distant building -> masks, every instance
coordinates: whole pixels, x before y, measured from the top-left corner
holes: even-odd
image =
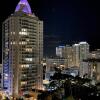
[[[79,62],[80,66],[79,64],[80,70],[80,76],[83,77],[85,70],[87,73],[88,69],[87,66],[86,68],[87,64],[83,62],[83,60],[88,58],[89,52],[89,44],[86,42],[80,42],[79,45],[79,56],[80,64]]]
[[[98,82],[100,82],[100,57],[99,59],[95,58],[91,59],[92,58],[89,58],[83,61],[85,62],[83,63],[87,64],[88,64],[88,65],[86,69],[86,66],[84,64],[83,69],[84,67],[85,71],[88,67],[89,71],[88,69],[85,73],[84,71],[84,75],[87,74],[89,78],[90,78]]]
[[[73,61],[73,50],[72,46],[68,45],[66,45],[65,50],[64,58],[68,59],[67,60],[67,67],[71,67],[74,66]]]
[[[75,66],[68,68],[64,70],[63,69],[61,73],[63,74],[66,74],[71,75],[75,77],[75,76],[79,75],[79,68]]]
[[[80,64],[79,72],[80,74],[79,73],[80,77],[84,77],[84,75],[88,75],[87,77],[89,77],[89,75],[88,74],[90,71],[91,70],[88,63],[87,62],[81,61]]]
[[[65,52],[65,46],[59,46],[57,47],[56,48],[56,56],[61,57],[61,58],[65,56],[64,54]]]
[[[100,57],[100,49],[96,49],[98,50],[92,51],[90,52],[88,58],[95,58],[99,59]]]
[[[83,61],[83,59],[87,59],[89,54],[89,44],[86,42],[80,42],[79,45],[79,57],[80,61]]]
[[[66,60],[66,67],[70,67],[74,66],[73,63],[73,50],[72,46],[68,45],[64,46],[60,46],[56,47],[56,56],[60,57],[61,58],[65,58]]]
[[[67,59],[67,63],[66,63],[68,68],[69,67],[75,66],[80,67],[80,63],[84,60],[82,59],[86,59],[88,57],[89,53],[89,44],[86,42],[80,42],[77,44],[73,44],[72,46],[68,45],[64,46],[60,46],[56,47],[56,54],[59,58],[60,57]]]
[[[88,72],[87,73],[88,77],[97,81],[100,81],[100,49],[97,49],[97,50],[90,52],[88,58],[83,60],[84,63],[89,65],[87,67],[86,69],[84,64],[84,66],[83,67],[85,71],[88,67],[89,70],[87,70]],[[83,73],[86,74],[86,71]]]
[[[3,48],[2,53],[3,57],[2,61],[3,65],[3,71],[2,76],[3,74],[2,81],[2,87],[7,94],[12,95],[21,95],[25,92],[28,92],[32,90],[32,88],[35,89],[42,89],[43,81],[43,71],[41,63],[41,61],[43,57],[43,21],[39,20],[40,19],[33,14],[35,13],[32,13],[30,6],[27,0],[20,0],[20,1],[16,7],[15,12],[4,21],[2,27],[2,41],[3,45],[2,46]]]
[[[52,76],[53,76],[56,70],[55,69],[57,68],[63,70],[67,68],[66,65],[66,61],[68,61],[64,58],[57,57],[54,57],[50,58],[46,58],[44,62],[45,62],[44,65],[44,69],[45,69],[44,73],[45,77],[44,79],[49,80],[51,75]]]
[[[64,58],[54,57],[56,58],[46,58],[46,66],[47,64],[46,70],[47,72],[51,71],[55,71],[55,67],[62,69],[65,69],[66,67],[66,59]]]
[[[80,54],[79,49],[80,51],[79,46],[81,45],[77,44],[73,44],[75,45],[72,45],[73,49],[73,62],[74,66],[80,67],[79,66],[80,62],[80,58],[79,55],[80,55],[79,52]]]

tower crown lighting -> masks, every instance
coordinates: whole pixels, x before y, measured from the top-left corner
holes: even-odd
[[[16,7],[15,12],[20,11],[21,11],[27,14],[32,14],[32,11],[30,6],[27,0],[20,0],[17,6]]]

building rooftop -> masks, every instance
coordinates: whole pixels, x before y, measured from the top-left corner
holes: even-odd
[[[84,41],[85,42],[79,42],[79,44],[88,44],[88,43]]]
[[[27,0],[20,0],[16,7],[15,12],[20,11],[21,11],[27,14],[32,14],[32,11],[30,6]],[[33,15],[35,16],[34,13]]]

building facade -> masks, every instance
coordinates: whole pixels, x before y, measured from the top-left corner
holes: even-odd
[[[65,69],[66,67],[66,59],[64,58],[54,57],[56,58],[46,58],[46,66],[47,64],[46,70],[47,72],[51,71],[55,71],[55,68]]]
[[[83,77],[84,73],[86,70],[87,69],[88,70],[86,66],[88,65],[84,63],[83,60],[88,58],[89,52],[89,44],[86,42],[80,42],[79,45],[79,56],[80,64],[79,62],[80,72],[80,76]]]
[[[64,56],[65,50],[65,46],[59,46],[57,47],[56,48],[56,56],[60,57],[64,57],[65,55]]]
[[[67,59],[66,63],[67,67],[71,67],[75,66],[80,67],[81,64],[80,63],[84,60],[82,59],[86,59],[88,57],[89,53],[89,44],[86,42],[79,42],[78,44],[74,44],[71,46],[72,45],[60,46],[56,47],[56,54],[59,58],[60,57]]]
[[[72,44],[73,50],[73,62],[74,66],[80,67],[79,66],[80,61],[79,54],[79,44],[74,44],[73,46]]]
[[[3,48],[2,52],[3,58],[2,56],[3,69],[2,86],[5,92],[10,95],[17,95],[22,94],[27,91],[31,91],[33,87],[33,89],[42,89],[43,72],[42,69],[41,61],[43,57],[43,21],[39,20],[39,18],[35,16],[36,15],[32,13],[30,6],[27,0],[20,0],[20,1],[16,7],[15,12],[4,21],[2,27],[2,44]]]
[[[66,64],[66,67],[72,67],[73,65],[73,50],[72,46],[68,45],[64,46],[60,46],[56,47],[56,56],[60,57],[61,58],[65,58],[66,62],[65,60]]]
[[[87,59],[89,54],[89,44],[86,42],[80,42],[79,45],[79,57],[80,61],[83,61],[83,59]]]
[[[97,50],[90,52],[89,56],[87,56],[89,57],[82,62],[84,62],[83,66],[84,65],[83,68],[83,70],[89,69],[90,70],[84,71],[84,74],[82,75],[87,74],[88,77],[98,82],[100,82],[100,51],[98,48]],[[87,64],[87,66],[86,68],[84,64],[86,64]],[[82,72],[83,74],[83,71]]]
[[[72,46],[68,45],[66,45],[65,50],[65,57],[63,57],[67,59],[67,67],[71,67],[74,66],[73,59],[73,50]]]

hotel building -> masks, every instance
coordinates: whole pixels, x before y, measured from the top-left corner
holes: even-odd
[[[7,94],[12,95],[16,95],[23,94],[23,93],[31,91],[33,87],[33,89],[42,89],[43,71],[42,71],[43,69],[41,63],[41,61],[43,57],[43,21],[39,20],[39,18],[34,15],[36,14],[32,13],[32,12],[29,4],[27,0],[20,0],[17,6],[16,7],[15,12],[4,21],[2,25],[2,50],[3,48],[2,53],[3,68],[2,72],[3,74],[2,81],[2,87]]]

